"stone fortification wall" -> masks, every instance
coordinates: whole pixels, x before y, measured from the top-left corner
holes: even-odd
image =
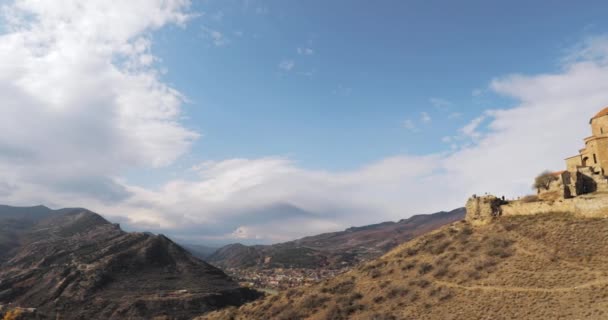
[[[467,213],[465,219],[467,221],[474,225],[481,225],[489,223],[495,217],[501,215],[501,204],[503,204],[502,200],[494,196],[484,196],[480,197],[474,196],[468,200],[466,206],[466,211]]]
[[[583,196],[575,198],[565,199],[554,201],[540,201],[530,202],[514,201],[500,207],[503,216],[520,215],[530,215],[547,213],[564,212],[574,213],[575,214],[582,217],[608,217],[608,195],[602,196],[591,196],[587,197]]]

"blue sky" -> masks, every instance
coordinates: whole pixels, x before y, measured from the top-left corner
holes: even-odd
[[[492,3],[485,1],[450,3],[434,1],[398,1],[374,2],[350,1],[251,1],[248,8],[240,1],[212,1],[196,4],[192,10],[205,13],[189,24],[186,30],[170,28],[162,32],[153,46],[169,71],[165,78],[192,101],[186,106],[187,124],[204,135],[194,146],[193,158],[219,160],[231,157],[258,157],[270,154],[289,155],[304,167],[336,170],[351,169],[386,156],[403,153],[424,154],[448,149],[441,139],[463,126],[483,110],[508,106],[509,102],[487,91],[487,85],[495,76],[513,73],[536,73],[555,69],[563,51],[582,35],[605,28],[605,11],[593,6],[518,2]],[[216,46],[204,38],[203,28],[215,29],[228,39],[226,44]],[[293,61],[294,67],[288,72],[277,67],[284,60]],[[404,120],[412,120],[418,129],[415,133],[404,127]],[[420,123],[423,111],[431,117],[430,123]],[[311,55],[298,54],[297,48],[312,49]],[[433,98],[445,101],[440,107],[433,106]],[[472,96],[473,90],[483,90],[479,97]],[[217,20],[204,18],[216,15]]]
[[[463,204],[471,193],[494,192],[516,197],[530,192],[530,177],[544,169],[562,169],[563,159],[580,148],[589,117],[608,102],[608,28],[605,15],[608,4],[599,2],[379,1],[146,0],[123,2],[91,0],[81,7],[67,0],[45,1],[3,1],[0,41],[0,59],[7,62],[0,70],[0,98],[11,103],[3,106],[2,131],[11,133],[0,138],[0,202],[19,205],[81,206],[94,209],[134,230],[153,230],[194,242],[274,242],[320,232],[454,208]],[[532,153],[541,148],[543,156]]]

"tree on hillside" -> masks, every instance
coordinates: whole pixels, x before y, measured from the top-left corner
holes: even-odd
[[[535,178],[535,181],[533,187],[538,190],[540,191],[542,189],[549,190],[551,182],[559,180],[557,176],[548,171],[544,171],[539,175]]]

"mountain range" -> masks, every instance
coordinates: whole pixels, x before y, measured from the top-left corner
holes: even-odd
[[[206,312],[231,305],[237,306],[245,302],[258,298],[261,294],[253,290],[241,287],[220,270],[198,259],[163,235],[124,232],[118,225],[110,223],[99,215],[88,210],[79,208],[52,210],[43,206],[29,207],[0,206],[0,313],[15,306],[26,307],[34,318],[89,319],[188,319]]]
[[[402,243],[447,224],[463,219],[465,214],[464,207],[447,212],[444,211],[426,215],[418,215],[395,222],[386,222],[360,227],[354,227],[338,232],[328,233],[307,237],[292,241],[271,245],[260,245],[248,246],[241,244],[233,244],[222,247],[206,258],[206,261],[223,269],[246,268],[336,268],[355,265],[360,262],[376,258]]]

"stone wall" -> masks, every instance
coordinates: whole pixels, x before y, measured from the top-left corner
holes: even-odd
[[[568,212],[583,217],[608,217],[608,195],[598,194],[591,196],[584,196],[568,199],[563,199],[556,201],[543,201],[527,202],[515,201],[501,206],[501,212],[503,216],[524,215],[529,215],[560,212]]]
[[[493,218],[501,214],[501,204],[503,204],[502,200],[494,196],[484,196],[480,197],[476,196],[471,197],[467,202],[466,207],[466,215],[465,220],[469,222],[474,225],[482,225],[491,222]]]
[[[517,201],[505,202],[494,196],[473,197],[468,200],[466,206],[467,211],[465,220],[474,225],[483,225],[489,223],[495,218],[499,216],[507,216],[530,215],[555,213],[564,212],[572,213],[580,217],[589,218],[608,218],[608,193],[600,192],[568,199],[562,199],[554,201]]]

